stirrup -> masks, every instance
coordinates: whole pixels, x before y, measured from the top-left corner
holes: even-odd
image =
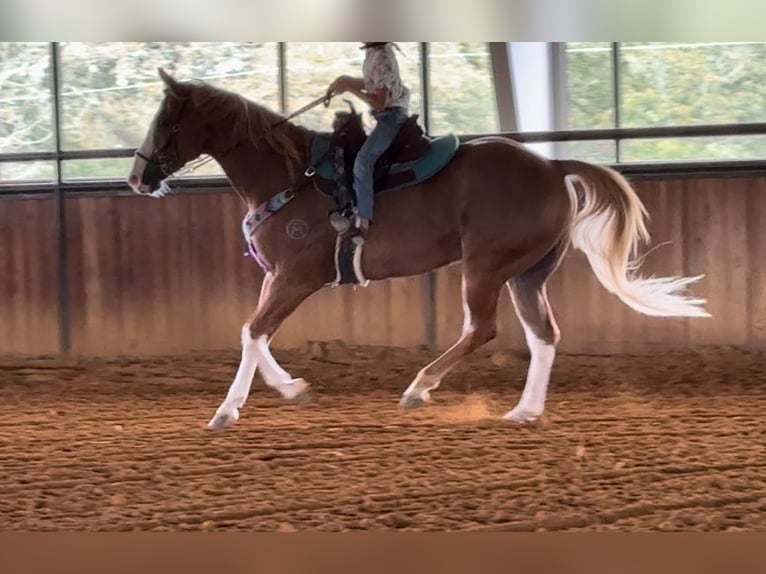
[[[351,221],[340,213],[336,211],[330,214],[329,219],[330,225],[335,229],[338,234],[342,234],[348,231],[351,227]]]

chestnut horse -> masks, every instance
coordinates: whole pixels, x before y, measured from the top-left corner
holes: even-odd
[[[446,167],[424,182],[376,195],[375,219],[360,257],[365,278],[374,280],[422,274],[460,260],[462,267],[463,329],[457,343],[417,373],[401,397],[401,407],[421,406],[455,364],[496,336],[496,314],[499,295],[506,285],[524,330],[531,357],[525,385],[518,404],[503,417],[520,424],[537,419],[543,412],[549,379],[560,334],[549,305],[545,286],[570,245],[584,253],[601,285],[633,309],[646,315],[706,317],[705,300],[681,294],[686,286],[702,277],[645,278],[636,274],[638,243],[649,240],[645,224],[646,210],[626,180],[615,170],[583,162],[545,159],[510,139],[488,135],[462,144]],[[265,383],[290,400],[307,391],[307,383],[285,371],[270,353],[270,340],[283,321],[310,295],[335,280],[336,272],[334,256],[337,234],[327,222],[332,200],[305,187],[311,142],[317,134],[239,95],[201,82],[180,82],[160,68],[159,73],[165,85],[164,96],[142,146],[138,149],[128,183],[139,195],[165,192],[167,177],[204,153],[216,160],[249,209],[246,222],[255,217],[263,224],[243,229],[266,272],[257,307],[241,330],[242,360],[226,396],[207,426],[219,429],[237,421],[258,367]]]

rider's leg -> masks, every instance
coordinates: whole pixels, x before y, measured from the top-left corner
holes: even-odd
[[[360,149],[355,159],[353,173],[354,190],[357,198],[357,220],[356,225],[363,241],[370,223],[373,221],[374,192],[373,185],[373,172],[375,164],[380,157],[388,148],[395,138],[401,125],[407,118],[407,112],[405,108],[390,108],[375,114],[377,124],[371,132]]]

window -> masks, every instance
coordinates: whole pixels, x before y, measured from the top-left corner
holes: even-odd
[[[179,79],[202,79],[237,92],[276,111],[290,113],[323,95],[330,82],[340,74],[360,75],[364,55],[359,42],[270,43],[238,42],[100,42],[22,43],[0,43],[0,157],[0,183],[56,182],[59,178],[66,184],[95,179],[123,181],[132,163],[130,152],[141,144],[162,96],[162,84],[156,69],[162,66]],[[430,86],[423,85],[422,43],[401,41],[397,55],[402,77],[411,90],[411,113],[420,115],[420,123],[434,135],[497,132],[498,123],[488,46],[484,43],[432,43],[429,50]],[[325,108],[321,105],[292,120],[318,131],[331,131],[334,112],[346,108],[343,98],[353,101],[358,111],[366,111],[366,105],[347,93]],[[57,156],[53,98],[58,98],[60,143],[63,154],[79,153],[77,159]],[[193,175],[223,175],[216,162],[209,162]],[[58,94],[53,93],[53,52],[58,66]],[[430,101],[430,126],[425,126],[424,101]],[[14,154],[36,152],[36,157],[16,158]],[[375,122],[366,112],[363,117],[369,127]],[[56,160],[61,158],[61,173],[57,173]]]
[[[432,136],[449,133],[467,134],[493,133],[499,131],[499,125],[488,45],[484,43],[433,42],[429,44],[429,55],[431,98],[431,111],[430,132]]]
[[[278,111],[278,71],[276,43],[123,43],[119,42],[97,43],[66,42],[60,44],[62,150],[86,150],[116,148],[134,148],[140,145],[161,99],[163,84],[157,73],[158,67],[163,67],[180,80],[201,79],[240,93]],[[130,168],[131,160],[127,159],[70,160],[64,164],[63,179],[82,178],[123,178]],[[213,161],[197,174],[222,174],[221,170]]]
[[[618,127],[616,119],[614,74],[612,44],[608,42],[577,42],[566,44],[565,52],[566,90],[566,100],[563,104],[564,114],[564,124],[557,127],[575,130],[581,130]],[[559,143],[556,147],[559,155],[600,163],[612,163],[616,157],[616,146],[614,141],[601,140]]]
[[[53,123],[53,101],[51,97],[50,45],[42,42],[0,42],[0,154],[16,152],[42,152],[55,150],[55,131]],[[54,164],[45,162],[13,163],[0,163],[0,181],[31,180],[51,181],[55,179]]]
[[[760,43],[628,43],[620,45],[621,85],[620,119],[624,127],[677,126],[701,124],[734,124],[766,121],[766,44]],[[695,159],[732,159],[766,157],[765,137],[717,137],[629,141],[624,146],[624,161]]]
[[[286,44],[286,55],[287,113],[299,109],[324,94],[333,80],[340,75],[348,75],[361,77],[364,53],[359,42],[334,43],[313,43],[291,42]],[[397,43],[403,53],[396,52],[402,78],[411,90],[411,113],[422,113],[419,46],[417,42]],[[349,109],[344,100],[350,101],[359,113],[367,108],[361,100],[349,93],[334,97],[327,109],[321,105],[295,118],[294,121],[316,131],[331,131],[335,112]],[[364,114],[363,119],[369,127],[372,122],[368,114]]]
[[[685,126],[766,122],[766,43],[742,42],[720,43],[567,43],[565,47],[565,118],[560,128],[569,129],[675,127]],[[571,142],[566,147],[567,155],[595,161],[614,162],[759,159],[766,157],[766,136],[727,136],[639,138],[622,140],[617,148],[614,142]],[[616,86],[614,61],[618,64]]]

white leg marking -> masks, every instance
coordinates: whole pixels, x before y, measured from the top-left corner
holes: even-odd
[[[240,364],[234,380],[230,386],[226,397],[208,424],[208,428],[220,428],[236,421],[239,417],[239,410],[245,403],[248,397],[257,366],[257,356],[255,350],[255,342],[250,335],[250,327],[246,323],[241,330],[242,355]]]
[[[263,335],[254,340],[254,351],[257,358],[261,374],[266,384],[280,392],[285,399],[292,399],[304,392],[309,385],[301,378],[295,379],[279,365],[271,353],[269,347],[267,335]]]
[[[551,371],[557,349],[554,345],[546,343],[537,337],[527,324],[522,320],[522,324],[531,356],[526,382],[519,403],[502,418],[520,423],[535,421],[543,413]]]
[[[416,377],[403,394],[403,402],[407,399],[418,399],[422,401],[427,402],[431,400],[430,395],[430,391],[438,387],[440,383],[440,379],[437,377],[432,375],[430,376],[424,373],[425,369],[420,371]]]
[[[420,401],[427,402],[431,400],[430,391],[436,389],[439,385],[443,374],[435,375],[430,375],[426,374],[427,370],[438,361],[438,357],[437,360],[428,365],[420,371],[412,382],[404,392],[400,401],[400,405],[412,405],[416,404]],[[473,327],[472,322],[471,312],[466,301],[466,289],[465,278],[464,275],[461,279],[462,306],[464,314],[464,319],[461,336],[465,336]]]
[[[341,276],[338,263],[339,254],[339,250],[341,242],[341,237],[339,234],[336,239],[334,257],[334,261],[336,273],[336,279],[328,286],[335,287],[340,285]]]
[[[353,262],[355,273],[359,282],[359,287],[365,287],[370,283],[365,277],[363,273],[361,264],[361,260],[363,245],[356,247]]]

